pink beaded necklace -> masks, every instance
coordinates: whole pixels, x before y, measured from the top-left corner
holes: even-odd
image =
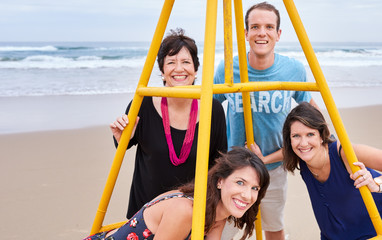
[[[167,98],[162,97],[161,103],[161,107],[163,123],[166,138],[169,150],[170,159],[173,165],[177,166],[185,162],[188,157],[191,150],[192,144],[193,142],[196,123],[198,108],[198,104],[196,99],[193,99],[191,107],[190,116],[188,126],[181,150],[179,158],[177,157],[175,152],[171,135],[168,109]]]

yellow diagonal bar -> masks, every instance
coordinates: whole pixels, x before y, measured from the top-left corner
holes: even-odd
[[[204,42],[204,51],[203,56],[204,60],[203,65],[203,70],[201,90],[201,98],[200,121],[198,134],[197,153],[195,181],[194,204],[192,223],[192,231],[191,240],[200,240],[204,239],[205,212],[206,202],[207,183],[208,167],[211,123],[212,101],[212,92],[214,68],[216,32],[217,10],[217,0],[207,0],[205,37]]]
[[[143,97],[135,93],[128,116],[129,122],[130,123],[123,132],[108,177],[95,218],[90,235],[97,233],[101,229],[109,202],[120,170],[125,152],[130,139],[131,134],[143,99]],[[148,54],[138,85],[138,90],[140,86],[147,86],[156,58],[170,15],[173,6],[174,0],[165,0],[160,16]]]
[[[224,0],[223,2],[223,6],[224,28],[224,52],[225,74],[225,83],[228,85],[233,85],[233,54],[232,33],[232,0]]]
[[[357,159],[354,151],[335,104],[326,81],[307,35],[296,8],[292,0],[284,0],[284,3],[299,40],[312,72],[315,78],[321,93],[323,99],[337,134],[342,145],[350,166],[353,173],[360,169],[352,164],[357,161]],[[364,201],[372,222],[377,233],[377,235],[382,235],[382,221],[372,196],[366,185],[360,188],[361,195]]]
[[[240,71],[240,75],[241,83],[248,83],[248,76],[247,59],[246,54],[245,37],[244,26],[243,13],[242,0],[234,0],[235,17],[236,25],[236,30],[238,49],[239,65]],[[251,145],[254,141],[253,129],[252,124],[252,113],[251,108],[250,97],[249,92],[242,92],[243,103],[244,115],[247,143]]]

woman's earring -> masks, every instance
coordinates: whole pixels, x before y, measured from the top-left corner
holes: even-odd
[[[195,81],[197,79],[197,75],[195,75]]]
[[[161,76],[161,78],[164,82],[165,79],[164,76]]]
[[[217,186],[217,189],[221,189],[221,185],[219,183]]]

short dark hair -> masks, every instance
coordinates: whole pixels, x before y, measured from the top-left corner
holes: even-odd
[[[179,53],[180,50],[184,47],[189,51],[193,61],[195,71],[197,71],[199,66],[198,52],[195,40],[185,35],[184,36],[184,31],[181,27],[174,30],[170,30],[170,32],[163,40],[159,49],[157,57],[157,61],[160,71],[164,74],[163,68],[165,56],[173,56]]]
[[[327,144],[333,142],[333,140],[330,136],[330,132],[324,117],[320,111],[316,108],[310,104],[306,102],[302,102],[291,111],[287,117],[284,123],[283,130],[283,142],[284,164],[284,168],[289,171],[293,173],[295,169],[299,169],[299,163],[300,159],[295,153],[292,148],[291,141],[291,126],[294,122],[298,121],[310,128],[318,130],[319,134],[323,141],[322,145],[323,144]]]
[[[276,8],[276,7],[271,4],[270,4],[266,2],[263,2],[256,4],[250,7],[247,11],[245,17],[245,25],[247,32],[249,28],[248,24],[248,20],[250,12],[256,9],[265,10],[267,10],[275,13],[277,17],[277,21],[276,28],[277,32],[280,28],[280,16],[279,12]]]

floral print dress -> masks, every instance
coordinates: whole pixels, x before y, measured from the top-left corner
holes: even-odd
[[[118,229],[118,231],[107,237],[105,237],[109,231],[105,232],[99,233],[88,237],[83,240],[153,240],[154,234],[148,229],[146,225],[143,217],[143,213],[145,209],[154,205],[159,202],[176,197],[180,197],[187,198],[193,201],[193,198],[185,195],[181,193],[170,194],[162,197],[163,198],[156,199],[144,205],[128,222]],[[190,235],[185,239],[189,239]]]

